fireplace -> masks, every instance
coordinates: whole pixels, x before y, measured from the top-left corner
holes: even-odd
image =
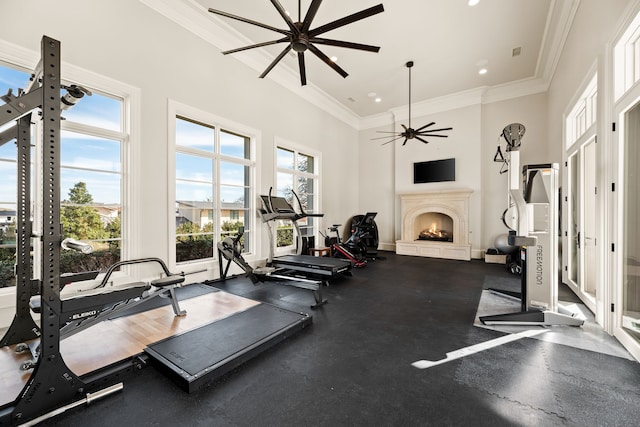
[[[407,255],[465,260],[471,260],[471,245],[469,241],[469,201],[472,191],[467,189],[457,189],[455,190],[443,190],[424,193],[410,193],[400,195],[401,201],[401,219],[402,223],[401,240],[396,242],[396,254]]]

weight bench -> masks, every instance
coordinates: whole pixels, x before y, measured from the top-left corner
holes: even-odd
[[[102,281],[97,287],[75,293],[61,294],[60,331],[61,338],[67,337],[79,332],[101,321],[114,316],[122,311],[136,306],[156,296],[165,296],[171,299],[172,307],[176,316],[184,316],[186,312],[180,309],[174,288],[181,286],[185,279],[183,275],[170,273],[163,261],[156,258],[143,259],[118,262],[110,267]],[[110,286],[106,286],[109,281],[111,274],[123,265],[144,263],[146,262],[156,262],[161,265],[166,276],[148,282],[136,282]],[[36,313],[42,313],[41,298],[37,296],[30,299],[30,309]]]

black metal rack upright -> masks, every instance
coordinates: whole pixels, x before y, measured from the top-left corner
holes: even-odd
[[[85,383],[69,369],[60,353],[60,256],[62,236],[60,221],[60,107],[61,73],[60,42],[44,35],[41,42],[41,59],[35,71],[29,88],[16,96],[10,92],[1,98],[6,102],[0,110],[0,125],[18,120],[17,127],[2,134],[6,138],[16,138],[18,148],[17,168],[18,172],[16,290],[16,316],[0,344],[9,345],[40,337],[39,358],[30,377],[15,400],[0,410],[0,425],[9,425],[31,420],[43,413],[80,399],[85,389]],[[30,133],[32,110],[39,110],[42,134],[40,149],[42,161],[39,173],[42,187],[40,230],[36,230],[35,236],[39,237],[39,251],[41,255],[40,278],[33,281],[30,264],[30,240],[34,235],[30,218],[30,205],[31,137]],[[36,325],[29,312],[29,298],[40,293],[42,308],[40,326]]]
[[[17,147],[17,177],[16,262],[15,272],[16,282],[16,312],[11,324],[4,336],[0,341],[0,347],[17,344],[37,338],[40,334],[39,328],[35,323],[30,313],[29,302],[31,296],[38,291],[32,287],[39,284],[32,281],[32,272],[30,260],[32,229],[32,224],[29,213],[31,208],[31,176],[30,172],[31,160],[31,126],[32,114],[30,113],[17,120],[17,125],[8,129],[0,138],[0,145],[15,138]]]

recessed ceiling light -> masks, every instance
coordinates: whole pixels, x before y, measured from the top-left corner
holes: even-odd
[[[487,74],[488,71],[487,68],[481,68],[478,70],[478,74],[482,75]]]
[[[376,104],[377,103],[379,103],[383,100],[382,99],[378,97],[378,98],[375,99]]]
[[[478,4],[480,0],[469,0],[468,3],[469,6],[474,6]]]
[[[333,56],[329,59],[331,59],[331,61],[335,63],[336,61],[337,63],[338,58],[337,56]]]

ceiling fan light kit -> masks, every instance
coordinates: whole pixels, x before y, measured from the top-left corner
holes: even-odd
[[[292,50],[297,53],[302,87],[307,84],[304,52],[308,50],[328,65],[344,78],[349,74],[315,46],[316,44],[340,47],[372,52],[378,52],[380,48],[375,46],[318,37],[322,34],[366,18],[384,11],[383,5],[380,4],[312,29],[310,27],[323,0],[312,0],[303,21],[301,18],[301,7],[300,0],[298,2],[298,21],[294,22],[278,0],[270,0],[287,25],[288,29],[281,29],[265,24],[218,10],[210,8],[207,10],[211,13],[253,25],[279,33],[285,36],[278,39],[260,43],[222,52],[225,55],[255,48],[282,43],[287,43],[286,47],[271,63],[259,77],[263,78]]]
[[[405,64],[409,71],[409,102],[408,107],[409,111],[408,126],[401,124],[404,131],[399,133],[398,132],[378,131],[380,133],[388,133],[393,135],[389,135],[372,139],[385,139],[392,138],[381,145],[385,145],[400,139],[404,137],[403,146],[407,143],[407,141],[414,138],[426,144],[430,142],[424,138],[436,137],[445,138],[449,135],[436,134],[435,132],[442,132],[452,130],[452,128],[428,129],[435,124],[435,122],[431,122],[417,129],[413,129],[411,126],[411,69],[414,65],[413,61],[409,61]]]

